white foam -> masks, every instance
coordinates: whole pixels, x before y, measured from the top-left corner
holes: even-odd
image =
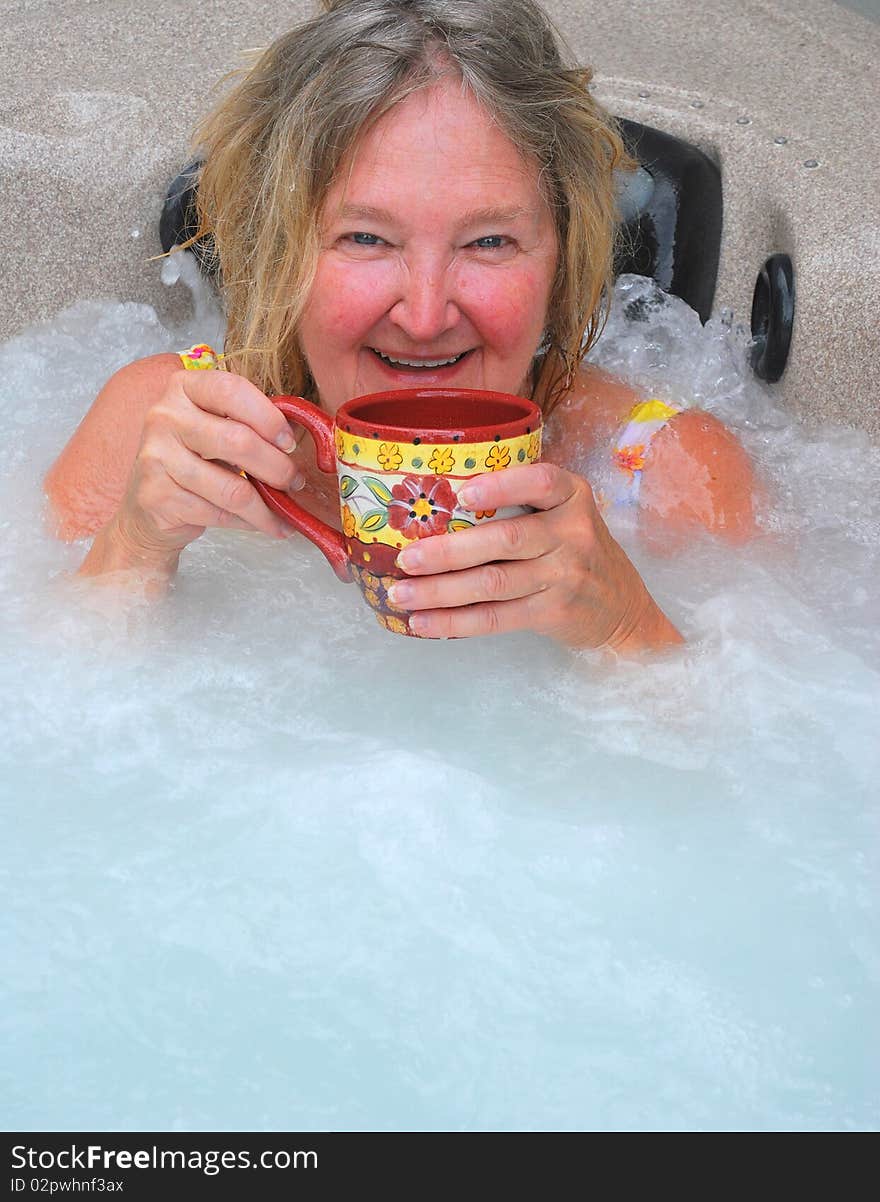
[[[0,482],[4,827],[5,1030],[14,1049],[0,1115],[9,1129],[612,1128],[866,1129],[876,1125],[878,1050],[872,1036],[880,991],[877,931],[878,452],[855,430],[799,428],[748,375],[743,332],[720,320],[705,327],[674,299],[652,309],[650,286],[627,278],[595,358],[659,396],[704,406],[733,426],[756,460],[769,497],[760,540],[736,552],[703,539],[671,562],[629,548],[653,591],[690,638],[686,648],[649,663],[610,664],[527,635],[437,644],[388,636],[313,548],[212,531],[187,551],[176,587],[163,603],[113,603],[97,584],[70,576],[85,549],[57,544],[46,531],[40,479],[109,373],[131,358],[219,337],[220,319],[200,285],[194,322],[169,332],[146,306],[81,303],[0,348],[0,423],[7,467]],[[641,297],[649,322],[627,321],[625,306]]]

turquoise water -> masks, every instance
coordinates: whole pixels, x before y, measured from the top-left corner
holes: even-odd
[[[125,359],[215,334],[204,309],[187,330],[166,331],[146,307],[83,303],[0,348],[0,425],[8,451],[0,492],[0,704],[3,713],[2,1020],[7,1054],[0,1082],[0,1122],[8,1129],[876,1129],[878,1125],[878,708],[880,677],[877,598],[880,458],[860,433],[839,428],[797,428],[747,376],[742,337],[719,321],[704,330],[682,305],[658,306],[646,326],[622,315],[642,285],[625,280],[601,360],[670,399],[694,399],[733,423],[754,456],[769,493],[760,540],[743,552],[696,542],[674,561],[653,560],[626,540],[653,590],[688,636],[688,647],[648,663],[611,663],[524,635],[447,644],[398,639],[380,630],[353,590],[338,583],[315,550],[231,532],[208,534],[187,552],[174,592],[153,606],[70,576],[85,548],[60,546],[47,533],[38,482],[104,377]]]

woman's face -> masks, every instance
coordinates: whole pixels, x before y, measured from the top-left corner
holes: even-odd
[[[353,396],[389,389],[443,385],[528,394],[530,369],[542,335],[558,254],[554,220],[539,187],[537,165],[524,161],[505,134],[453,78],[412,94],[391,110],[365,135],[331,187],[323,214],[317,273],[300,326],[300,340],[325,409],[331,413]]]

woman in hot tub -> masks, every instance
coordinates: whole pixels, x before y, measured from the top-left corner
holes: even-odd
[[[96,536],[79,571],[93,576],[125,569],[160,587],[174,576],[182,550],[210,525],[248,529],[279,540],[291,533],[236,468],[283,490],[306,489],[311,509],[339,528],[338,496],[267,397],[281,393],[308,396],[330,413],[352,396],[393,388],[443,385],[496,390],[535,398],[545,414],[544,460],[481,477],[477,510],[524,504],[535,512],[415,543],[400,558],[410,578],[395,585],[394,603],[412,612],[411,629],[426,638],[460,637],[529,629],[572,646],[634,651],[683,641],[602,519],[606,505],[638,505],[640,525],[652,532],[706,530],[738,543],[754,532],[752,470],[739,444],[714,417],[646,398],[581,361],[600,331],[611,276],[615,212],[613,170],[628,163],[614,124],[588,94],[589,72],[564,68],[552,27],[533,0],[334,0],[321,14],[273,42],[198,131],[205,159],[198,192],[203,232],[213,238],[228,319],[225,355],[204,346],[134,362],[111,377],[46,478],[62,537]],[[603,497],[572,466],[601,447],[614,466],[617,487]]]

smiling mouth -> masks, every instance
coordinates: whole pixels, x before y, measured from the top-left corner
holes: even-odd
[[[460,362],[469,354],[470,349],[458,355],[440,359],[420,359],[394,358],[372,347],[368,349],[384,363],[398,370],[434,370],[456,365]]]

